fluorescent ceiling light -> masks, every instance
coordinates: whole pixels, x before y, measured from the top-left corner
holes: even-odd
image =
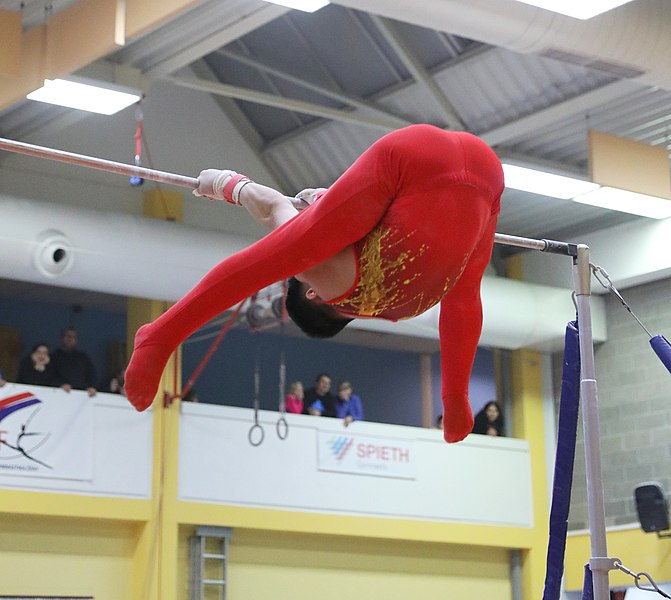
[[[524,3],[579,19],[589,19],[597,15],[608,11],[632,1],[633,0],[516,0]]]
[[[562,199],[571,199],[576,196],[597,189],[599,185],[591,182],[545,172],[510,164],[503,164],[505,183],[506,187],[546,196]]]
[[[329,4],[329,0],[265,0],[268,2],[299,10],[306,12],[312,13]]]
[[[572,198],[577,202],[656,219],[662,219],[671,217],[671,200],[642,194],[611,187],[601,187],[597,190]]]
[[[76,78],[69,80],[60,79],[52,80],[45,79],[43,87],[27,95],[27,99],[107,115],[111,115],[137,102],[141,99],[140,93],[117,85]]]

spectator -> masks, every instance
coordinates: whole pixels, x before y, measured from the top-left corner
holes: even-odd
[[[503,417],[499,405],[494,401],[490,401],[479,411],[475,417],[472,433],[495,436],[503,436]]]
[[[125,396],[125,367],[117,374],[110,377],[102,387],[102,391],[107,393],[118,394]]]
[[[441,430],[443,430],[443,415],[441,414],[436,418],[435,423],[435,428]]]
[[[53,353],[52,358],[56,371],[57,376],[63,388],[68,392],[73,389],[80,390],[86,390],[90,397],[96,396],[97,390],[95,386],[96,376],[95,367],[87,354],[76,349],[77,335],[75,328],[68,327],[61,332],[61,346]]]
[[[290,384],[289,391],[285,399],[285,410],[289,413],[300,414],[303,412],[304,400],[304,391],[302,382],[296,381]]]
[[[17,383],[53,387],[60,385],[54,364],[52,364],[48,345],[43,343],[39,343],[33,347],[30,355],[26,356],[20,361],[18,370]]]
[[[7,383],[2,372],[0,370],[0,387],[2,387]]]
[[[347,381],[344,381],[339,384],[337,397],[335,406],[336,412],[336,416],[344,421],[345,428],[352,422],[356,420],[363,420],[363,411],[362,402],[359,396],[352,393],[353,389],[351,383]]]
[[[320,373],[315,380],[315,386],[305,391],[303,412],[306,414],[316,414],[319,416],[336,417],[335,406],[335,396],[330,393],[331,385],[331,378],[329,374],[325,373]],[[309,410],[318,411],[319,405],[314,404],[320,400],[321,409],[318,414]]]

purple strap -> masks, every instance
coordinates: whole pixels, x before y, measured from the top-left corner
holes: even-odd
[[[580,387],[580,364],[579,341],[577,322],[573,321],[568,323],[566,329],[557,445],[554,474],[553,489],[549,526],[549,535],[546,572],[543,600],[559,600],[564,566],[564,560],[570,503],[576,442]]]

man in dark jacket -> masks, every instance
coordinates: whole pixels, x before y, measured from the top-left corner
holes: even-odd
[[[68,327],[61,332],[61,346],[52,354],[52,361],[55,367],[58,379],[62,384],[63,389],[69,392],[71,389],[86,390],[90,397],[96,396],[97,391],[95,386],[96,378],[95,367],[87,354],[76,349],[77,335],[75,328]]]
[[[331,377],[326,373],[322,373],[317,376],[314,386],[305,391],[304,398],[304,406],[303,413],[319,416],[336,417],[336,397],[330,392],[331,386]]]

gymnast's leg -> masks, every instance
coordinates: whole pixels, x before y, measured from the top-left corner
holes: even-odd
[[[126,373],[126,392],[131,403],[139,410],[147,409],[155,397],[162,372],[172,352],[191,334],[214,317],[267,285],[305,271],[333,256],[371,231],[390,205],[399,186],[399,173],[392,167],[389,155],[400,132],[394,132],[375,143],[331,186],[321,199],[285,222],[262,239],[218,264],[184,297],[152,323],[141,327],[136,335],[133,354]],[[241,201],[245,206],[245,196],[269,193],[267,188],[251,183],[241,191]]]
[[[432,126],[420,125],[406,128],[387,135],[371,146],[328,190],[321,199],[296,216],[280,217],[274,222],[274,214],[266,225],[271,228],[280,225],[268,235],[248,248],[226,259],[213,268],[188,294],[154,322],[141,328],[136,335],[135,348],[126,376],[126,390],[129,399],[138,410],[143,410],[151,404],[156,393],[161,374],[170,355],[181,342],[213,317],[267,285],[305,271],[321,263],[368,234],[385,214],[394,201],[402,202],[403,195],[420,180],[427,186],[427,180],[417,176],[418,165],[417,154],[434,158],[436,141],[448,142],[440,147],[448,152],[438,163],[437,170],[448,170],[452,159],[461,159],[460,142],[444,132]],[[260,207],[265,203],[254,201],[254,195],[280,193],[250,182],[240,193],[242,205]],[[423,192],[430,203],[431,188],[424,187]],[[442,174],[438,173],[434,180],[440,183]]]

